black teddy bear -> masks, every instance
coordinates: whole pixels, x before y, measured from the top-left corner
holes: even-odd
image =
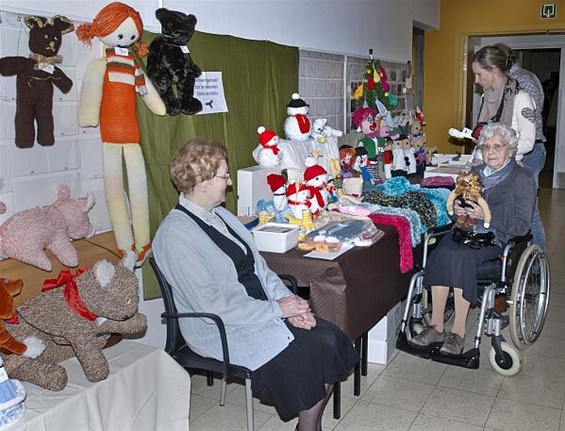
[[[165,8],[159,8],[155,14],[162,26],[162,34],[157,36],[150,45],[147,63],[147,73],[166,106],[168,115],[177,115],[181,112],[185,114],[196,114],[202,110],[202,103],[197,99],[193,97],[195,81],[201,74],[201,70],[192,60],[187,45],[194,32],[197,19],[193,14],[187,15],[178,11],[171,11]],[[172,86],[176,84],[176,94]]]

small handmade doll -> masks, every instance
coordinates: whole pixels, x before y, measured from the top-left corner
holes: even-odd
[[[348,145],[342,145],[339,150],[340,157],[340,161],[341,173],[342,178],[350,178],[354,176],[354,168],[356,156],[356,150],[352,147]]]

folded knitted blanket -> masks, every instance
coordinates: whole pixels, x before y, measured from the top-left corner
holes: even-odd
[[[431,176],[421,180],[420,185],[423,187],[432,188],[436,188],[438,187],[443,188],[447,188],[451,190],[454,188],[455,184],[454,178],[450,176]]]

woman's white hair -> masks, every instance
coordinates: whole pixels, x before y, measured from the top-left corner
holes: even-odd
[[[517,151],[518,145],[519,133],[510,127],[502,123],[498,123],[489,123],[484,126],[479,136],[477,143],[479,147],[483,146],[487,140],[491,139],[493,136],[498,135],[502,140],[505,143],[511,148],[514,153]]]

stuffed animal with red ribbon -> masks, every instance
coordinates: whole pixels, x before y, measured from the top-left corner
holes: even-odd
[[[6,323],[7,330],[16,338],[23,339],[28,336],[35,336],[44,340],[46,347],[42,355],[32,360],[21,356],[0,353],[8,373],[12,378],[33,383],[44,388],[55,391],[61,390],[67,385],[67,372],[59,363],[70,357],[76,356],[80,363],[88,380],[94,382],[105,379],[109,373],[108,363],[102,351],[111,333],[134,335],[143,333],[147,327],[146,317],[138,311],[139,296],[138,291],[139,282],[133,270],[137,257],[133,251],[129,251],[121,262],[115,265],[105,260],[98,261],[92,269],[62,270],[56,278],[45,280],[42,293],[26,301],[17,308],[19,323]]]

